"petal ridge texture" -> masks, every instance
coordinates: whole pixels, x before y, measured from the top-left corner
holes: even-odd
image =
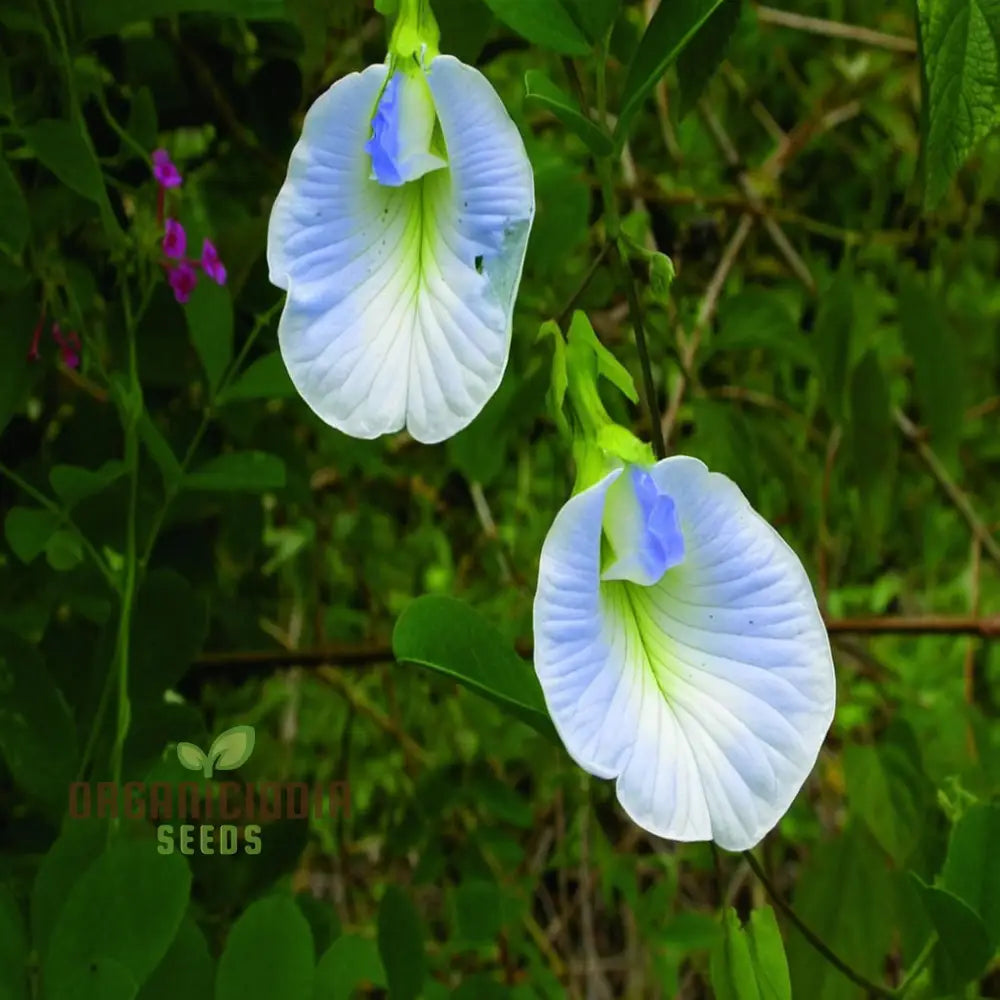
[[[447,164],[406,183],[386,185],[373,178],[372,121],[389,72],[384,64],[341,78],[311,106],[270,217],[267,253],[271,282],[289,293],[279,325],[279,345],[291,379],[309,406],[328,424],[358,438],[371,438],[405,428],[419,441],[432,444],[452,436],[471,421],[497,389],[508,359],[514,304],[534,212],[533,176],[520,134],[494,90],[482,73],[445,54],[432,59],[425,73],[447,154]]]
[[[616,780],[617,799],[633,821],[655,835],[679,841],[713,840],[728,850],[745,850],[757,844],[785,813],[813,767],[835,711],[835,677],[828,636],[806,572],[791,548],[750,505],[734,482],[693,458],[675,455],[648,470],[658,490],[672,498],[684,541],[684,556],[651,585],[601,578],[602,530],[609,491],[626,470],[618,469],[570,499],[558,514],[542,548],[534,612],[535,666],[554,725],[573,759],[590,774]]]

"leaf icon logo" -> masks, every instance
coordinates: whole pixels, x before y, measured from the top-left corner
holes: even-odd
[[[235,770],[247,761],[252,754],[255,742],[255,732],[253,727],[248,725],[240,725],[227,730],[215,738],[207,755],[195,744],[181,741],[177,745],[177,753],[180,763],[187,769],[202,772],[205,778],[211,778],[214,770]]]

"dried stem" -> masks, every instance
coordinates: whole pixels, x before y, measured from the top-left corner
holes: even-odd
[[[843,39],[894,51],[909,53],[917,53],[916,41],[907,37],[894,35],[855,25],[807,16],[758,4],[755,9],[760,22],[803,31],[828,37]]]

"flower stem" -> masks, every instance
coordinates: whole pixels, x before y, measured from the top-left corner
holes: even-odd
[[[142,408],[141,385],[139,379],[136,346],[136,327],[151,298],[151,291],[146,297],[138,317],[134,316],[126,277],[123,281],[123,298],[128,346],[129,391],[122,412],[125,435],[124,448],[124,459],[129,478],[129,495],[124,552],[124,569],[121,590],[121,608],[116,639],[114,667],[117,680],[117,714],[115,739],[112,750],[112,779],[116,787],[120,787],[122,775],[124,750],[131,719],[131,709],[128,693],[131,630],[138,578],[137,521],[139,466],[139,447],[138,424]],[[116,829],[119,821],[115,818],[112,829]]]
[[[621,221],[616,201],[612,160],[609,155],[596,158],[596,166],[601,187],[607,239],[615,246],[619,274],[625,287],[642,375],[643,395],[650,423],[651,442],[657,459],[666,458],[666,447],[656,396],[640,298],[631,269],[626,240],[622,234]],[[606,123],[607,88],[606,83],[607,39],[602,44],[602,49],[597,68],[597,103],[598,119],[602,129]]]
[[[854,969],[831,950],[803,921],[794,910],[781,896],[751,851],[742,851],[744,857],[772,900],[815,950],[847,978],[866,991],[867,997],[892,998],[898,996],[894,991],[873,982]]]
[[[666,446],[656,398],[640,300],[623,240],[619,238],[615,243],[623,282],[625,286],[643,380],[643,392],[651,426],[652,446],[658,460],[666,457]]]

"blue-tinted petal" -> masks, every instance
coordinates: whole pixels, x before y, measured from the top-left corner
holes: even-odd
[[[780,820],[812,768],[834,712],[835,684],[828,638],[806,574],[792,550],[752,508],[732,482],[693,459],[678,457],[659,462],[650,472],[658,491],[672,498],[685,545],[684,559],[652,586],[600,579],[600,538],[610,492],[620,481],[618,472],[570,500],[557,517],[543,547],[535,605],[535,666],[556,728],[574,759],[594,775],[617,778],[618,801],[637,823],[654,834],[678,840],[713,840],[732,851],[752,847]]]
[[[322,95],[307,114],[303,134],[292,155],[288,176],[273,209],[267,238],[271,281],[289,292],[279,328],[279,344],[294,385],[324,421],[354,436],[368,438],[407,428],[416,439],[429,443],[446,439],[470,422],[497,388],[507,361],[513,308],[534,208],[532,174],[520,137],[501,101],[481,73],[446,55],[432,60],[426,74],[447,151],[448,165],[398,187],[371,180],[372,156],[365,150],[388,69],[378,65],[344,78]]]
[[[647,586],[658,582],[667,570],[681,562],[684,557],[684,543],[673,498],[659,489],[648,471],[632,465],[609,492],[604,526],[613,554],[613,560],[603,573],[605,580],[627,580]]]

